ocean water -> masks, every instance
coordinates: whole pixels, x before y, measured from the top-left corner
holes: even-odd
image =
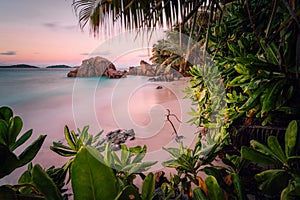
[[[48,149],[54,141],[58,141],[65,142],[64,137],[64,126],[67,125],[71,130],[82,129],[84,126],[89,125],[89,134],[95,134],[102,130],[106,133],[119,128],[129,129],[134,128],[136,135],[136,140],[132,141],[132,145],[149,145],[148,151],[150,160],[156,159],[163,154],[162,146],[174,145],[174,141],[170,125],[166,123],[165,117],[166,109],[170,109],[172,114],[176,114],[183,122],[189,121],[190,116],[187,115],[191,105],[189,101],[183,99],[184,95],[182,91],[187,85],[187,81],[183,80],[171,83],[149,82],[147,77],[135,76],[130,76],[120,79],[108,79],[103,77],[81,78],[68,78],[66,75],[70,69],[0,69],[0,106],[10,106],[13,110],[15,115],[19,115],[23,121],[23,129],[21,133],[33,128],[33,134],[29,141],[21,147],[15,151],[17,155],[28,145],[40,135],[47,135],[46,139],[38,155],[33,161],[33,163],[40,163],[45,169],[53,165],[60,166],[67,160]],[[0,181],[10,184],[15,184],[19,177],[26,167],[22,167]],[[183,123],[175,122],[179,132],[186,132],[195,133],[195,130],[190,130],[190,125]],[[158,85],[163,85],[163,89],[156,89]],[[190,137],[186,137],[187,143],[191,143]]]
[[[93,132],[105,128],[109,128],[110,123],[112,128],[116,128],[116,124],[112,125],[110,121],[104,118],[108,116],[113,104],[124,104],[129,100],[123,98],[130,98],[128,95],[141,85],[147,84],[147,78],[143,77],[134,77],[123,79],[108,79],[104,77],[74,78],[68,78],[66,75],[70,69],[0,69],[0,106],[8,106],[12,108],[15,114],[21,116],[24,122],[24,129],[28,129],[32,128],[38,132],[48,135],[48,139],[59,140],[63,133],[59,134],[58,131],[63,131],[63,127],[67,124],[71,128],[82,128],[86,125],[90,126]],[[102,127],[99,126],[99,116],[102,117]],[[48,147],[52,143],[46,142]]]

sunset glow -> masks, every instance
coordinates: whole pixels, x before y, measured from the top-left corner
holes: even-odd
[[[151,51],[147,45],[138,43],[137,44],[132,40],[123,37],[124,41],[111,42],[107,43],[108,39],[116,36],[109,35],[104,37],[100,35],[99,38],[95,38],[87,29],[82,31],[79,27],[77,18],[71,6],[72,1],[54,0],[30,0],[24,1],[10,0],[10,1],[0,1],[0,18],[1,22],[0,43],[0,65],[22,64],[20,63],[35,65],[41,67],[45,67],[49,65],[64,64],[72,66],[78,66],[83,59],[93,56],[93,52],[105,43],[105,47],[99,55],[111,59],[116,60],[120,63],[131,65],[138,65],[140,60],[148,60]],[[118,51],[125,47],[126,51]]]

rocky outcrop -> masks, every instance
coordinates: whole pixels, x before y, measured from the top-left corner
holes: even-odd
[[[126,71],[122,71],[116,70],[116,69],[113,63],[105,58],[98,56],[96,57],[90,58],[82,61],[82,62],[81,66],[80,66],[74,70],[70,71],[67,75],[69,77],[91,77],[106,76],[109,78],[120,78],[125,76],[127,72]]]
[[[128,75],[132,75],[147,76],[152,77],[148,80],[153,81],[174,81],[176,77],[178,79],[183,76],[181,74],[175,70],[162,65],[152,65],[148,63],[143,60],[140,61],[140,66],[138,67],[130,67],[128,73]]]
[[[133,129],[128,130],[122,129],[118,129],[113,131],[112,131],[106,134],[106,138],[104,139],[108,142],[111,142],[111,149],[114,150],[118,150],[120,149],[122,144],[124,144],[127,140],[129,137],[131,141],[135,139],[135,133]]]

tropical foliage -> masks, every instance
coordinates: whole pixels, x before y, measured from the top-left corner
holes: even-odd
[[[41,136],[32,143],[19,155],[15,155],[14,151],[23,144],[31,137],[33,129],[29,130],[19,137],[18,137],[23,127],[23,123],[22,119],[18,116],[14,116],[12,110],[8,107],[1,107],[0,110],[0,156],[2,163],[0,167],[0,179],[9,174],[17,168],[21,167],[25,165],[31,161],[36,155],[40,149],[46,137],[45,134]]]
[[[284,150],[280,145],[276,137],[272,136],[269,137],[267,145],[261,144],[260,142],[253,140],[251,142],[251,148],[244,146],[242,147],[241,152],[243,158],[247,159],[260,164],[273,166],[273,168],[263,171],[255,175],[255,179],[260,183],[259,188],[261,190],[266,194],[270,195],[274,195],[281,192],[281,199],[296,199],[300,197],[300,173],[299,175],[300,152],[299,143],[300,145],[299,128],[299,121],[292,120],[289,124],[286,131],[285,135],[285,139]]]

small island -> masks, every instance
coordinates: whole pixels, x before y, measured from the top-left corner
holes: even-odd
[[[31,65],[25,64],[15,64],[17,65],[12,65],[0,66],[0,68],[7,68],[5,69],[10,68],[39,68],[39,67]]]
[[[54,65],[48,66],[45,68],[73,68],[73,67],[66,65],[62,65],[64,64],[60,65]]]

